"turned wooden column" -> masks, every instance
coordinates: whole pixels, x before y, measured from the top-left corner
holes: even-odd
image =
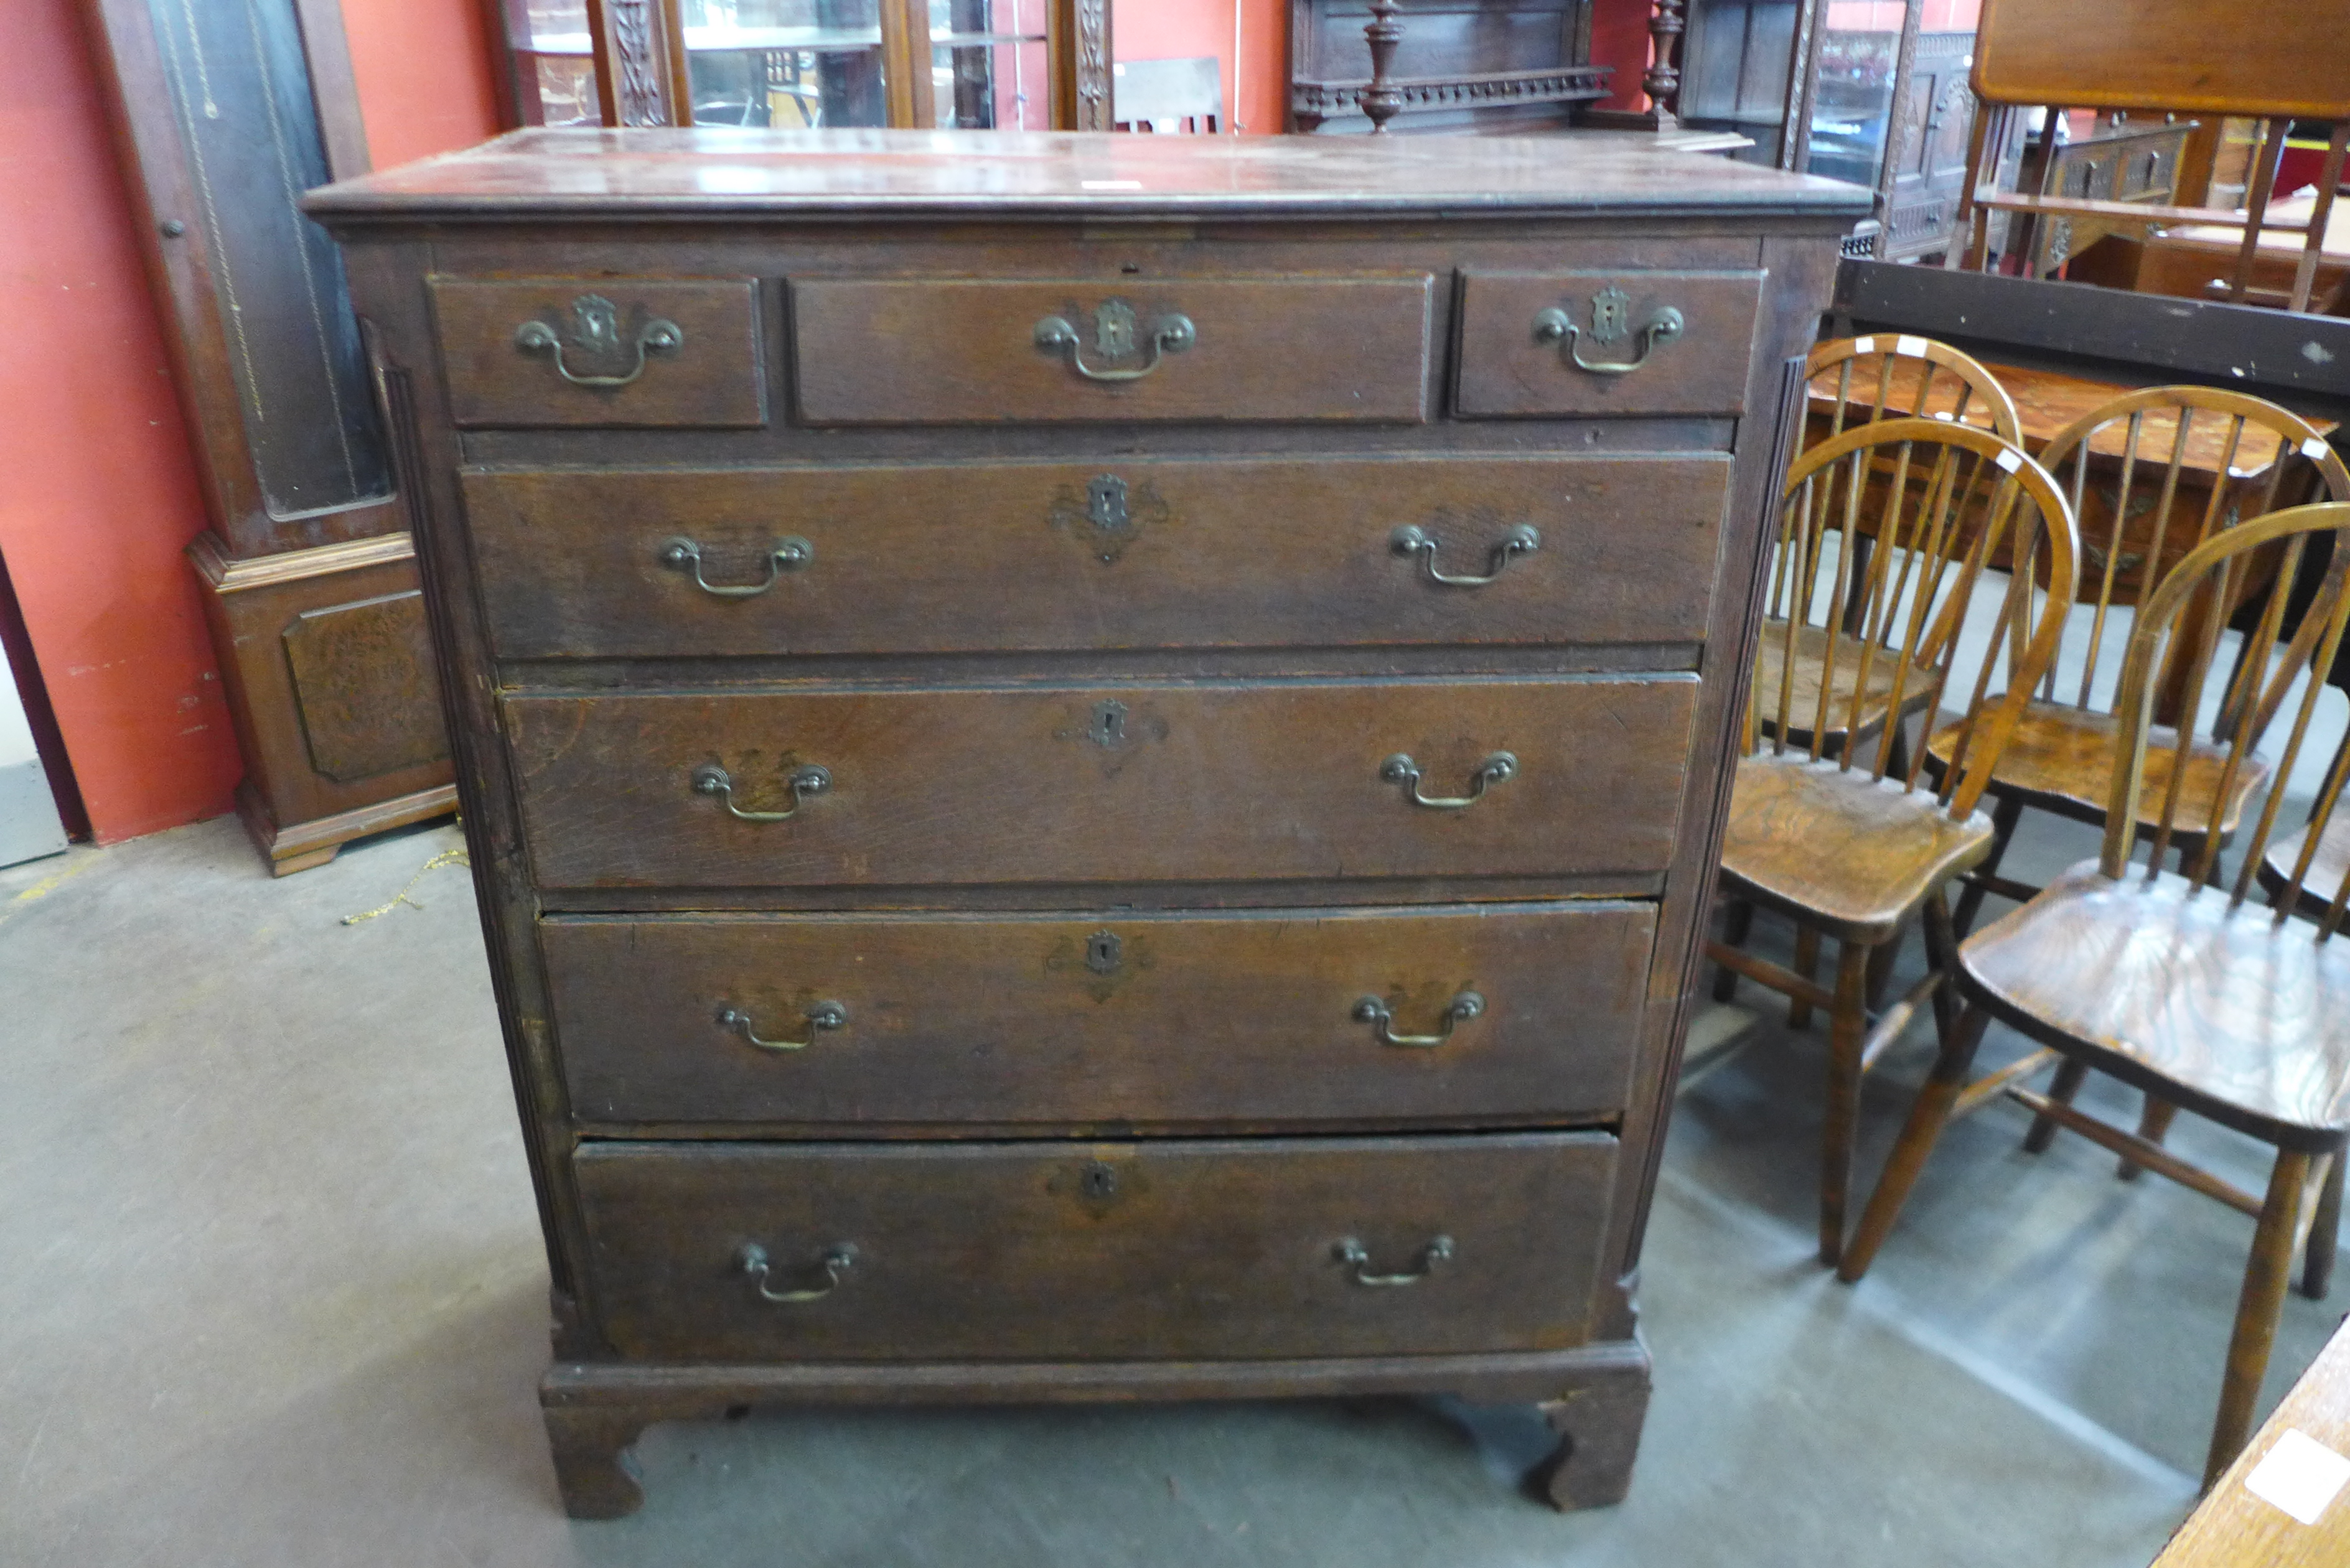
[[[1643,89],[1651,101],[1658,130],[1661,130],[1677,127],[1680,76],[1676,59],[1684,28],[1682,0],[1653,0],[1648,26],[1652,43],[1652,60],[1642,79]]]
[[[1371,122],[1371,135],[1387,134],[1388,122],[1402,108],[1402,95],[1389,77],[1393,57],[1403,35],[1403,26],[1395,18],[1399,6],[1398,0],[1371,0],[1370,8],[1374,19],[1365,28],[1372,62],[1372,78],[1360,98],[1362,108]]]

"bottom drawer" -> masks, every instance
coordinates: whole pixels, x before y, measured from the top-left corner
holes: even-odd
[[[1366,1139],[899,1145],[588,1143],[575,1157],[604,1327],[613,1348],[629,1357],[684,1361],[1233,1358],[1449,1353],[1567,1348],[1585,1341],[1618,1145],[1604,1132]]]

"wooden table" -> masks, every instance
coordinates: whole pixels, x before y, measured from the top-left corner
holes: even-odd
[[[2350,1487],[2335,1496],[2313,1524],[2304,1524],[2278,1506],[2247,1490],[2246,1480],[2290,1429],[2298,1431],[2337,1454],[2350,1456],[2350,1323],[2345,1323],[2157,1559],[2153,1568],[2334,1568],[2350,1561]]]
[[[2078,598],[2095,602],[2103,583],[2109,549],[2120,552],[2110,603],[2135,605],[2148,548],[2159,551],[2152,581],[2158,582],[2195,545],[2215,487],[2223,488],[2218,517],[2225,519],[2267,494],[2282,444],[2272,433],[2248,424],[2234,453],[2226,451],[2229,418],[2207,413],[2190,422],[2176,497],[2157,539],[2147,520],[2176,437],[2177,414],[2150,409],[2144,417],[2132,489],[2144,499],[2126,522],[2117,544],[2111,534],[2128,422],[2118,420],[2091,436],[2089,474],[2077,517],[2082,550]],[[2025,368],[1995,364],[1991,367],[2016,404],[2023,446],[2036,456],[2044,452],[2052,438],[2084,416],[2134,388]],[[2230,611],[2265,593],[2283,552],[2270,546],[2252,557],[2236,589]],[[1915,409],[1928,360],[1897,358],[1886,396],[1897,410]],[[1812,382],[1806,445],[1825,438],[1836,396],[1833,371]],[[1877,377],[1855,372],[1848,398],[1846,427],[1870,418],[1878,395]],[[1921,412],[1955,418],[1962,383],[1947,372],[1936,377]],[[2157,704],[2159,721],[2174,723],[2183,698],[2184,661],[2175,661]],[[2182,625],[2180,647],[2199,647],[2205,609],[2198,607]],[[1988,414],[1979,398],[1970,401],[1966,422],[1988,426]],[[2070,499],[2074,476],[2069,460],[2056,480]],[[2329,437],[2338,427],[2334,421],[2314,417],[2314,426]],[[2282,504],[2297,501],[2290,474]]]
[[[2157,578],[2192,548],[2213,488],[2225,483],[2221,514],[2266,493],[2280,444],[2272,434],[2249,426],[2231,462],[2225,450],[2226,419],[2207,414],[2191,423],[2176,499],[2162,534]],[[2052,438],[2076,420],[2134,388],[2019,367],[1991,367],[2016,404],[2025,450],[2040,455]],[[2127,424],[2119,420],[2092,437],[2090,475],[2078,522],[2085,550],[2079,595],[2094,600],[2102,576]],[[2176,434],[2176,415],[2148,410],[2140,436],[2137,484],[2158,484]],[[2145,524],[2135,521],[2124,528],[2115,603],[2132,603],[2148,538]],[[1813,382],[1807,445],[1825,437],[1836,391],[1832,373]],[[1926,360],[1903,358],[1895,362],[1889,396],[1898,410],[1914,407]],[[1846,426],[1870,417],[1877,391],[1875,376],[1854,374]],[[1961,384],[1946,373],[1938,377],[1923,412],[1949,416],[1956,410]],[[1978,399],[1970,407],[1968,423],[1988,424]],[[2266,577],[2248,573],[2245,597],[2265,586]],[[2329,436],[2336,427],[2333,421],[2316,418],[2311,422]],[[2058,482],[2071,494],[2070,463]]]

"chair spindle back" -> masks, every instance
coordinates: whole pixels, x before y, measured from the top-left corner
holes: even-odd
[[[1826,403],[1826,438],[1840,434],[1852,426],[1857,392],[1863,424],[1884,419],[1941,416],[1954,422],[1990,430],[2012,442],[2021,442],[2019,414],[2012,400],[1989,367],[1949,345],[1911,335],[1883,333],[1816,344],[1807,358],[1806,375],[1812,408]]]
[[[2001,580],[1991,561],[2010,558],[2000,611],[1939,796],[1955,817],[1970,815],[2023,707],[2053,656],[2075,586],[2077,543],[2068,506],[2050,476],[2017,447],[1991,433],[1949,421],[1909,418],[1860,424],[1802,453],[1792,468],[1783,495],[1762,635],[1784,639],[1778,680],[1756,690],[1746,711],[1744,747],[1752,755],[1766,737],[1773,755],[1790,751],[1789,736],[1809,731],[1809,758],[1822,761],[1826,735],[1850,731],[1835,759],[1849,771],[1865,737],[1840,722],[1831,705],[1883,691],[1885,713],[1898,716],[1916,696],[1939,709],[1977,585]],[[1821,645],[1817,680],[1801,681],[1796,649],[1805,631]],[[1895,754],[1895,717],[1879,732],[1872,775],[1882,781]],[[2011,649],[2007,688],[1986,708],[1986,695],[2002,646]],[[1898,783],[1916,789],[1926,755],[1918,747]],[[1821,585],[1829,536],[1837,539],[1832,585]],[[1855,539],[1873,535],[1865,567],[1856,568]],[[1855,677],[1838,691],[1840,670]]]
[[[2175,386],[2141,389],[2112,400],[2055,433],[2042,451],[2042,463],[2063,485],[2082,536],[2084,589],[2094,587],[2094,610],[2073,707],[2088,710],[2116,607],[2145,605],[2166,573],[2193,546],[2241,522],[2314,499],[2350,500],[2350,470],[2308,421],[2265,400],[2223,389]],[[2172,519],[2182,504],[2181,472],[2191,462],[2197,469],[2218,476],[2198,509],[2192,535],[2184,548],[2169,549]],[[2262,473],[2252,497],[2230,497],[2233,475]],[[2058,701],[2053,663],[2042,695]],[[2209,618],[2215,634],[2223,617]]]
[[[2248,642],[2240,680],[2255,701],[2235,702],[2230,718],[2224,790],[2245,768],[2264,722],[2282,706],[2298,677],[2309,677],[2228,898],[2230,912],[2244,904],[2262,862],[2324,686],[2323,678],[2342,646],[2350,607],[2350,503],[2327,503],[2292,507],[2242,524],[2200,544],[2157,587],[2140,612],[2126,653],[2118,703],[2120,751],[2101,862],[2103,874],[2116,880],[2128,874],[2136,841],[2159,661],[2187,607],[2199,591],[2230,593],[2262,545],[2284,541],[2281,580],[2290,580],[2312,535],[2334,533],[2334,556],[2299,632],[2288,642],[2282,636],[2284,595],[2276,594]],[[2300,909],[2311,867],[2350,774],[2350,745],[2338,750],[2313,806],[2303,844],[2289,878],[2271,894],[2273,919],[2280,924]],[[2180,771],[2175,771],[2155,825],[2146,877],[2156,878],[2178,823]],[[2199,889],[2211,877],[2222,837],[2207,824],[2201,853],[2187,873]],[[2324,906],[2317,940],[2329,939],[2342,923],[2350,881],[2346,877]],[[2193,680],[2199,689],[2210,654],[2204,649]]]

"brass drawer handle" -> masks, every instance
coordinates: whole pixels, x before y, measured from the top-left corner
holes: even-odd
[[[1369,1272],[1369,1253],[1358,1239],[1348,1237],[1335,1242],[1333,1248],[1333,1258],[1349,1268],[1355,1283],[1371,1287],[1396,1287],[1411,1285],[1430,1276],[1438,1263],[1451,1259],[1455,1246],[1450,1236],[1440,1234],[1431,1239],[1420,1251],[1412,1268],[1409,1272],[1382,1273]]]
[[[757,1037],[750,1013],[729,1004],[720,1006],[714,1020],[721,1028],[738,1034],[754,1046],[768,1051],[796,1052],[813,1044],[817,1033],[842,1029],[847,1021],[847,1011],[841,1002],[827,1001],[811,1004],[802,1015],[809,1027],[806,1040],[772,1040]]]
[[[551,353],[558,373],[567,382],[587,388],[613,388],[629,385],[644,372],[648,353],[672,353],[681,347],[684,334],[673,321],[657,317],[647,320],[635,335],[633,364],[624,375],[579,374],[570,369],[566,360],[566,345],[555,326],[536,318],[522,324],[513,339],[518,350],[526,353]],[[608,300],[591,295],[574,301],[572,307],[577,340],[573,347],[608,362],[620,351],[617,308]]]
[[[827,1282],[816,1288],[776,1291],[770,1286],[771,1262],[765,1250],[755,1243],[745,1243],[735,1255],[739,1270],[754,1281],[759,1298],[774,1303],[793,1303],[811,1302],[830,1295],[843,1282],[843,1277],[858,1260],[858,1251],[852,1243],[841,1242],[826,1250],[819,1261]]]
[[[1492,549],[1486,572],[1481,576],[1448,574],[1438,569],[1436,560],[1440,542],[1418,525],[1405,524],[1396,529],[1390,536],[1391,548],[1398,556],[1420,557],[1429,581],[1443,586],[1471,587],[1485,586],[1495,580],[1515,556],[1533,553],[1540,547],[1540,531],[1531,524],[1513,526]]]
[[[1465,990],[1454,997],[1441,1014],[1441,1028],[1437,1033],[1422,1035],[1398,1034],[1393,1030],[1394,1012],[1376,996],[1363,996],[1355,1005],[1352,1015],[1356,1021],[1375,1024],[1378,1040],[1386,1046],[1430,1048],[1441,1045],[1450,1039],[1457,1023],[1480,1017],[1487,1006],[1480,992]]]
[[[744,810],[733,803],[732,777],[723,767],[713,763],[696,768],[691,777],[694,792],[717,797],[730,815],[744,822],[769,823],[784,821],[795,816],[806,798],[827,793],[833,782],[827,769],[813,763],[797,768],[785,780],[792,795],[792,805],[785,810],[774,812]]]
[[[1578,347],[1582,331],[1565,310],[1555,306],[1537,313],[1534,321],[1534,335],[1539,342],[1564,342],[1574,366],[1589,373],[1610,376],[1627,374],[1643,367],[1655,345],[1677,339],[1685,329],[1685,320],[1678,309],[1667,306],[1652,313],[1636,332],[1641,343],[1638,354],[1629,360],[1586,360]],[[1609,342],[1621,336],[1620,328],[1611,334],[1596,329],[1604,312],[1599,301],[1594,301],[1595,329],[1592,334],[1594,342]]]
[[[1518,773],[1519,763],[1513,753],[1504,751],[1492,753],[1482,761],[1471,774],[1469,794],[1455,797],[1431,797],[1420,793],[1421,770],[1409,753],[1397,753],[1384,759],[1378,775],[1383,782],[1403,784],[1408,798],[1417,806],[1448,810],[1463,810],[1483,797],[1490,785],[1509,780]]]
[[[1076,327],[1066,317],[1051,315],[1037,321],[1032,338],[1037,348],[1055,354],[1066,353],[1067,362],[1085,379],[1104,382],[1132,381],[1155,372],[1166,354],[1183,352],[1196,342],[1196,327],[1187,316],[1173,312],[1159,318],[1149,337],[1149,359],[1138,369],[1094,369],[1084,362],[1082,340]],[[1116,358],[1121,351],[1131,352],[1133,321],[1131,310],[1114,302],[1097,310],[1097,339],[1104,352]]]
[[[773,587],[782,573],[797,571],[813,560],[813,548],[807,540],[797,536],[784,536],[765,556],[766,575],[764,581],[747,585],[712,585],[703,575],[702,547],[693,540],[681,536],[664,541],[656,557],[661,566],[674,570],[690,573],[696,586],[707,594],[726,598],[745,598],[761,595]]]

